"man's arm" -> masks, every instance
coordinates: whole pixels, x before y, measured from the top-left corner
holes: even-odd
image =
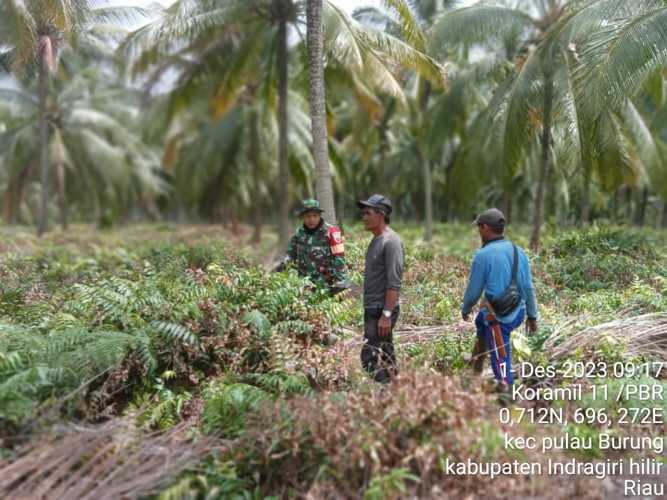
[[[285,270],[291,262],[296,262],[296,235],[293,235],[290,239],[288,245],[287,253],[276,267],[274,268],[272,272],[281,272]]]
[[[332,275],[334,280],[334,284],[343,288],[349,287],[348,278],[346,264],[344,256],[332,256]]]
[[[334,284],[338,284],[345,285],[347,282],[347,273],[344,249],[344,244],[342,234],[340,230],[337,226],[331,226],[328,231],[327,237],[329,242],[330,264],[331,273]]]
[[[383,311],[393,311],[398,303],[402,280],[402,275],[404,262],[403,249],[399,241],[393,241],[385,248],[385,260],[387,289],[385,293],[385,299]],[[378,332],[379,336],[383,336],[388,335],[391,330],[391,317],[387,317],[383,314],[378,323]]]
[[[484,265],[481,259],[477,253],[473,259],[473,260],[466,290],[464,295],[462,308],[461,309],[463,319],[467,321],[470,313],[472,309],[479,299],[483,292],[484,280]]]

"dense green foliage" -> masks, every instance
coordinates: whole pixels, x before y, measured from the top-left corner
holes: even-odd
[[[514,221],[534,224],[532,243],[536,248],[544,219],[569,224],[594,220],[667,225],[665,159],[667,132],[665,4],[660,0],[635,0],[631,9],[624,0],[501,0],[460,6],[454,2],[391,0],[379,8],[361,7],[350,13],[324,0],[322,14],[329,160],[339,219],[349,218],[355,198],[381,190],[392,198],[400,218],[424,221],[428,240],[434,220],[465,220],[486,205],[502,206]],[[134,218],[254,222],[259,237],[262,222],[286,224],[287,209],[316,191],[310,126],[307,48],[303,38],[306,0],[175,0],[168,8],[132,9],[100,8],[95,1],[33,0],[26,3],[8,0],[2,10],[0,66],[13,74],[0,91],[0,184],[5,224],[38,222],[38,199],[45,194],[49,219],[88,221],[104,226]],[[38,173],[46,157],[51,181],[44,186]],[[47,83],[36,77],[41,64],[50,67]],[[278,48],[284,30],[291,39],[284,55]],[[39,46],[48,42],[52,55],[36,57]],[[46,123],[47,144],[39,130]]]
[[[462,358],[472,348],[472,325],[460,323],[458,309],[477,236],[469,225],[436,225],[433,243],[423,243],[418,227],[398,225],[407,249],[405,283],[397,344],[403,374],[391,392],[378,390],[358,368],[361,299],[353,294],[333,298],[292,273],[270,274],[260,264],[269,247],[247,247],[228,233],[187,227],[141,226],[90,238],[84,229],[38,241],[24,233],[4,234],[8,251],[3,258],[0,291],[0,431],[5,453],[11,453],[25,432],[45,432],[58,420],[97,422],[124,415],[146,430],[170,429],[180,422],[226,440],[225,449],[195,471],[187,472],[162,496],[180,498],[184,490],[246,496],[309,491],[317,496],[335,492],[372,498],[441,489],[482,494],[491,485],[483,481],[471,485],[451,482],[440,470],[443,458],[508,459],[497,423],[497,406],[470,374]],[[667,310],[664,233],[600,226],[586,230],[546,234],[546,248],[532,258],[541,316],[541,330],[532,337],[514,333],[514,357],[544,363],[563,340],[553,342],[559,325],[574,324],[572,332],[612,319]],[[591,346],[573,349],[565,359],[628,360],[624,341],[604,337]],[[346,232],[352,279],[359,282],[368,237],[355,226]],[[616,264],[605,256],[632,255],[632,269],[605,274],[600,266]],[[596,435],[596,426],[580,425],[569,430],[580,435]],[[510,236],[522,245],[528,239],[525,228],[513,228]],[[518,493],[529,484],[511,483]],[[614,412],[631,401],[607,407]],[[603,457],[601,449],[590,456]]]
[[[499,0],[463,4],[447,0],[390,0],[349,13],[329,0],[176,0],[147,8],[111,7],[93,0],[0,0],[0,189],[3,226],[0,230],[0,471],[26,460],[29,470],[0,477],[0,496],[16,480],[66,488],[98,467],[98,477],[121,478],[124,456],[105,474],[108,452],[131,449],[154,465],[140,443],[174,440],[155,449],[182,450],[162,499],[330,497],[377,499],[402,497],[533,496],[547,490],[571,499],[583,491],[600,496],[577,477],[563,485],[552,478],[453,479],[443,473],[445,459],[545,460],[534,452],[515,453],[503,448],[503,433],[599,435],[602,425],[573,423],[561,430],[497,424],[498,402],[464,362],[473,344],[473,326],[460,320],[460,303],[478,236],[468,221],[483,208],[501,206],[510,222],[509,237],[529,250],[539,305],[540,329],[536,334],[512,333],[515,359],[554,364],[574,360],[639,362],[666,358],[667,288],[667,222],[667,2],[658,0]],[[364,253],[371,238],[356,223],[356,200],[377,191],[393,199],[392,221],[406,244],[406,261],[396,342],[401,374],[388,390],[376,387],[359,367]],[[289,237],[288,213],[297,199],[316,196],[343,228],[352,289],[335,297],[292,272],[268,273]],[[73,448],[61,468],[57,446],[67,447],[61,424],[108,425],[97,449]],[[642,402],[628,398],[604,403],[587,399],[582,404],[614,413]],[[664,427],[611,425],[613,434],[664,435]],[[146,495],[156,494],[167,482],[139,469]],[[63,230],[36,240],[18,224],[37,225],[40,236],[57,218]],[[556,377],[526,377],[527,385],[557,387],[566,382]],[[611,455],[596,447],[583,455],[566,449],[564,455],[607,459]],[[30,461],[31,445],[38,460],[56,456],[43,470]],[[640,382],[665,385],[646,373]],[[223,221],[228,227],[186,224]],[[612,390],[630,379],[608,381]],[[278,222],[278,233],[262,228]]]

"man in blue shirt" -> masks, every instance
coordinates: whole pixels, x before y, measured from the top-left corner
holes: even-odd
[[[537,308],[528,258],[522,249],[517,248],[516,285],[519,293],[519,300],[513,309],[498,314],[490,304],[496,303],[512,283],[512,274],[515,251],[515,245],[504,237],[505,223],[506,219],[500,210],[494,208],[482,212],[475,220],[483,245],[476,253],[473,259],[467,288],[464,297],[461,311],[463,319],[468,321],[471,311],[483,293],[484,301],[475,321],[477,332],[477,354],[483,356],[483,352],[490,352],[492,368],[500,389],[505,389],[514,382],[511,366],[511,354],[510,333],[520,325],[527,316],[527,329],[532,333],[537,330]],[[501,342],[495,342],[498,337],[503,337]],[[494,337],[494,328],[499,335]]]

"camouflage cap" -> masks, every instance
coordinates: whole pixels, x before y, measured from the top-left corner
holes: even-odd
[[[324,211],[320,206],[319,200],[313,199],[306,199],[302,201],[302,205],[297,211],[297,215],[302,215],[308,212],[313,211],[320,213],[323,213]]]

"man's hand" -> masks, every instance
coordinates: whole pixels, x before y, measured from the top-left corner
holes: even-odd
[[[537,319],[528,319],[526,323],[526,328],[528,332],[532,334],[538,331]]]
[[[381,337],[387,336],[390,333],[391,329],[391,318],[387,318],[386,316],[382,315],[379,320],[378,325],[378,335]]]
[[[278,264],[278,265],[273,268],[271,272],[282,272],[287,269],[291,259],[290,260],[289,256],[285,256]]]
[[[466,313],[462,312],[462,319],[465,321],[469,321],[470,317],[470,313]]]

